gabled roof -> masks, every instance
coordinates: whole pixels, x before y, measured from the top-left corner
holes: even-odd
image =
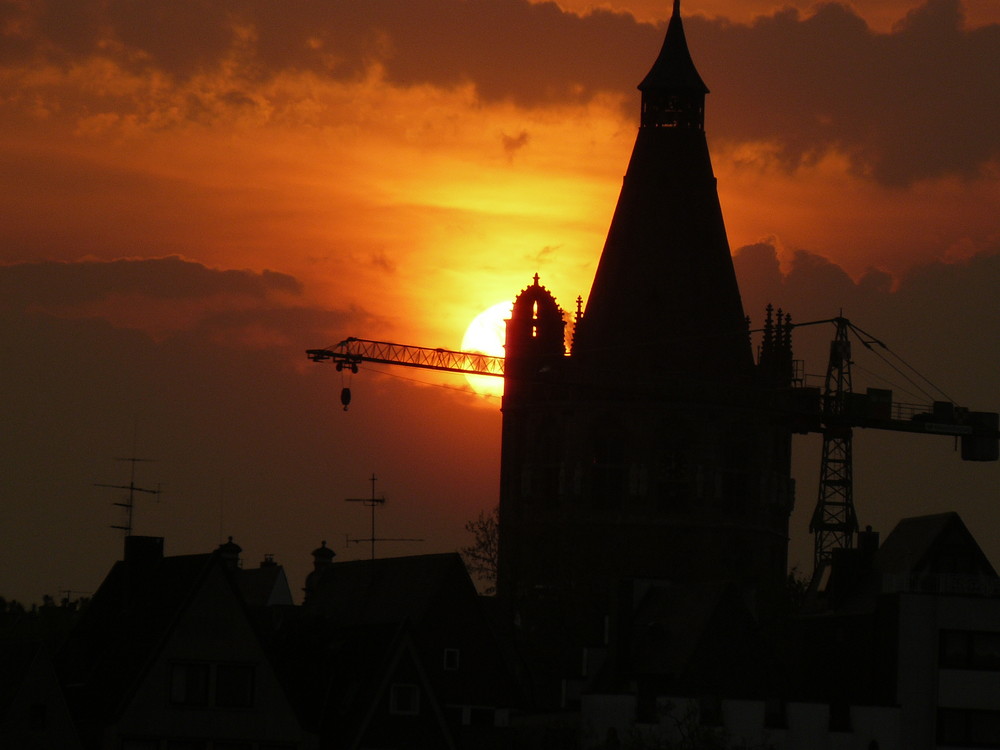
[[[112,567],[58,656],[59,669],[76,714],[98,722],[113,715],[144,673],[151,659],[173,625],[182,607],[191,597],[215,558],[209,554],[170,557],[152,561],[119,561]]]
[[[997,573],[956,511],[938,514],[902,519],[882,544],[875,559],[875,566],[881,574],[935,574],[939,573],[996,577]]]
[[[276,666],[297,709],[303,725],[320,734],[323,747],[350,748],[380,745],[375,737],[385,732],[383,712],[388,708],[390,686],[396,682],[416,684],[421,694],[421,718],[409,727],[431,732],[435,738],[430,744],[413,741],[413,746],[454,747],[454,741],[419,652],[415,647],[409,622],[340,625],[332,624],[329,618],[314,609],[299,607],[289,611],[272,644]],[[399,744],[399,737],[391,745]]]
[[[16,642],[0,643],[0,693],[0,719],[4,718],[9,706],[22,687],[33,664],[43,650],[41,642],[32,641],[24,642]]]
[[[274,564],[254,568],[238,570],[234,580],[244,602],[250,606],[266,606],[289,605],[293,603],[286,575],[282,566]]]
[[[62,750],[74,750],[81,746],[46,646],[43,642],[14,640],[0,644],[0,748],[38,748],[58,747]],[[38,726],[25,721],[25,715],[39,705],[44,711],[44,722]]]
[[[325,709],[327,718],[337,735],[348,739],[344,747],[356,748],[371,744],[366,740],[372,732],[378,732],[379,710],[387,705],[392,682],[415,680],[421,695],[421,710],[425,716],[422,723],[425,730],[430,726],[438,746],[449,749],[456,745],[405,622],[395,627],[389,625],[357,627],[340,631],[341,640],[329,663],[331,676]]]
[[[839,550],[840,555],[835,557],[826,591],[827,599],[812,600],[818,612],[831,607],[834,614],[864,613],[874,611],[882,594],[900,590],[933,593],[962,592],[970,586],[990,585],[988,579],[997,579],[997,572],[957,513],[947,512],[901,519],[872,556],[868,557],[862,549]]]
[[[675,0],[672,14],[662,48],[652,67],[638,87],[643,93],[655,90],[707,94],[709,90],[701,78],[695,67],[688,48],[679,9],[680,1]]]
[[[435,601],[444,593],[465,588],[470,596],[475,597],[475,591],[460,556],[456,553],[439,554],[334,563],[324,568],[315,585],[315,592],[310,600],[335,622],[342,625],[354,624],[400,622],[405,619],[414,622],[421,622]]]

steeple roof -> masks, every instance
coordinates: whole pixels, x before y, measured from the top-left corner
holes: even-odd
[[[752,364],[752,354],[703,125],[705,87],[690,58],[679,14],[679,4],[676,0],[662,51],[643,83],[640,127],[585,310],[574,334],[573,357],[598,367],[616,357],[629,362],[629,372],[676,376],[695,381],[743,376]]]
[[[708,94],[709,90],[697,71],[689,52],[680,14],[680,0],[674,0],[673,11],[662,48],[655,62],[638,87],[644,94],[655,90]]]

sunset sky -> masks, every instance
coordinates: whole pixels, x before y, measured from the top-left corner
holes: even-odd
[[[137,484],[163,492],[137,498],[135,532],[165,536],[167,554],[208,551],[232,534],[250,566],[272,552],[300,590],[314,549],[325,538],[343,560],[365,557],[369,548],[345,540],[370,535],[367,511],[343,499],[368,495],[373,471],[389,503],[377,512],[377,536],[425,538],[426,542],[379,545],[381,555],[450,551],[468,542],[462,524],[498,501],[500,401],[470,395],[461,379],[387,367],[367,368],[350,379],[355,401],[345,414],[339,404],[342,375],[306,360],[303,351],[353,336],[458,349],[467,324],[483,309],[514,297],[537,273],[567,311],[588,293],[637,128],[640,82],[662,43],[671,0],[529,2],[525,0],[190,0],[0,0],[0,305],[3,363],[0,369],[0,595],[31,601],[65,590],[92,592],[121,550],[119,493],[92,485],[128,483],[130,455],[152,460],[137,465]],[[707,84],[706,127],[746,311],[759,324],[766,302],[784,306],[799,322],[843,314],[883,341],[961,405],[1000,411],[1000,4],[993,0],[860,0],[856,3],[684,0],[685,29],[693,58]],[[960,462],[950,439],[862,432],[856,440],[856,501],[861,522],[887,533],[900,516],[956,509],[1000,566],[1000,467]],[[819,439],[796,439],[798,498],[792,529],[792,563],[809,568],[808,516],[815,501]],[[796,332],[808,373],[822,373],[828,328]],[[857,353],[856,385],[879,368]]]

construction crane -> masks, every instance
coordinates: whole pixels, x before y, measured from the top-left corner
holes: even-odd
[[[364,362],[396,365],[464,374],[504,377],[504,358],[480,353],[407,345],[349,337],[332,347],[306,350],[309,360],[317,362],[327,361],[335,364],[337,371],[348,370],[357,374],[359,365]],[[351,399],[350,387],[343,387],[341,394],[341,401],[346,411]]]
[[[809,527],[814,536],[814,579],[822,573],[838,549],[852,549],[859,526],[853,500],[853,430],[858,428],[953,436],[961,440],[961,459],[972,461],[996,461],[1000,456],[1000,414],[972,411],[948,401],[935,401],[927,406],[893,402],[892,390],[867,388],[865,393],[854,393],[852,380],[851,333],[869,350],[875,346],[888,350],[886,345],[850,322],[847,318],[839,317],[789,325],[795,328],[825,324],[835,325],[823,388],[806,386],[803,380],[795,380],[787,392],[788,400],[774,408],[785,416],[795,433],[822,433],[823,443],[818,499]],[[458,373],[504,377],[504,358],[479,353],[405,345],[350,337],[330,348],[306,350],[310,361],[335,363],[338,372],[346,368],[355,374],[363,362],[397,365]],[[351,399],[350,388],[344,387],[340,397],[346,411]]]
[[[952,436],[961,439],[961,459],[972,461],[996,461],[1000,456],[1000,420],[997,413],[972,411],[948,401],[936,401],[927,406],[893,402],[892,390],[869,388],[862,394],[853,391],[851,333],[867,349],[876,351],[875,347],[889,351],[885,344],[841,316],[825,320],[792,324],[796,327],[833,323],[836,332],[831,344],[823,389],[809,388],[801,384],[795,388],[795,420],[801,432],[820,432],[823,442],[817,503],[810,521],[810,530],[814,537],[813,579],[818,580],[839,549],[852,549],[859,526],[853,500],[853,430],[863,428]]]

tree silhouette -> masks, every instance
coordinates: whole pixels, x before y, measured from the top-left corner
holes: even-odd
[[[498,545],[499,537],[499,517],[498,506],[487,512],[482,510],[476,519],[466,522],[465,530],[474,536],[474,543],[459,550],[471,575],[476,578],[484,594],[493,595],[496,591]]]

